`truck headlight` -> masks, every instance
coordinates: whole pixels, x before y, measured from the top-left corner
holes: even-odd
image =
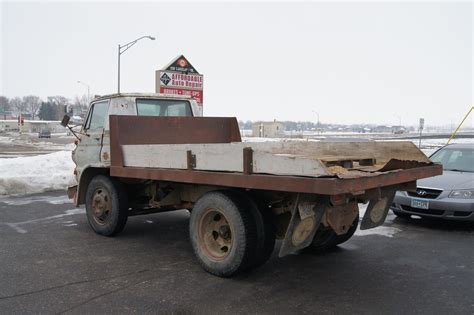
[[[449,194],[449,198],[466,199],[474,199],[474,190],[454,190]]]

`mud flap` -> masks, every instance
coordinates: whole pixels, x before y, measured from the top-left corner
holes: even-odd
[[[78,198],[77,191],[78,186],[76,185],[72,186],[69,186],[67,190],[67,194],[69,199],[73,199],[76,206],[78,206],[77,199]]]
[[[366,211],[361,223],[360,228],[362,230],[374,228],[383,224],[386,218],[391,204],[395,196],[396,190],[394,189],[380,189],[378,196],[370,200]]]
[[[319,205],[313,200],[302,197],[298,193],[292,212],[292,216],[280,249],[279,257],[294,253],[310,245],[319,226],[322,218],[326,210],[326,206]]]

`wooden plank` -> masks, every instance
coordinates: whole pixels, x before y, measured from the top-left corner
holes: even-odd
[[[199,144],[167,145],[122,145],[124,166],[131,167],[163,168],[180,169],[188,169],[188,151],[191,151],[195,158],[195,164],[194,169],[199,170],[234,172],[244,172],[244,157],[243,153],[247,144],[243,143],[231,143],[229,144]],[[252,168],[252,173],[262,173],[280,175],[311,176],[317,177],[331,175],[320,161],[314,158],[277,154],[258,151],[258,145],[253,147]]]
[[[277,154],[274,154],[255,150],[253,154],[253,172],[257,173],[283,175],[306,176],[310,176],[315,177],[333,175],[328,172],[322,162],[316,159],[310,159],[306,157]]]
[[[332,147],[325,143],[285,142],[281,143],[238,143],[200,144],[167,144],[121,145],[124,166],[136,167],[183,169],[188,169],[188,151],[190,150],[195,157],[195,164],[194,169],[199,170],[234,172],[244,172],[244,165],[243,152],[244,148],[251,148],[253,153],[252,166],[252,173],[283,175],[310,176],[316,177],[332,175],[325,165],[324,161],[347,161],[362,159],[369,159],[371,153],[386,163],[387,157],[375,152],[379,149],[388,151],[395,158],[419,161],[430,161],[416,147],[412,147],[409,143],[400,142],[394,143],[390,146],[376,142],[344,143],[344,147],[338,144]],[[377,166],[367,170],[375,171],[385,165],[377,159]],[[329,155],[339,152],[339,156]],[[408,152],[399,153],[404,150]]]

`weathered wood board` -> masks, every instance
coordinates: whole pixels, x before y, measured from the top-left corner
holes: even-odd
[[[188,169],[187,156],[187,151],[190,150],[195,157],[195,165],[192,169],[210,171],[243,172],[243,149],[249,146],[245,143],[232,143],[228,144],[200,144],[178,145],[123,145],[122,150],[124,158],[124,166],[133,167],[165,168],[182,169]],[[253,156],[253,173],[276,174],[274,175],[320,176],[331,175],[320,161],[316,159],[285,154],[277,154],[259,150],[258,146],[251,146],[254,151]]]
[[[374,158],[378,166],[383,165],[391,159],[405,160],[423,162],[429,162],[428,158],[411,142],[302,142],[277,142],[257,143],[243,142],[208,144],[162,144],[134,145],[121,145],[124,166],[133,167],[182,169],[188,169],[187,151],[191,151],[195,158],[195,164],[193,169],[209,171],[244,172],[243,149],[249,147],[253,149],[252,160],[252,173],[317,177],[334,175],[325,167],[324,162],[337,160]]]

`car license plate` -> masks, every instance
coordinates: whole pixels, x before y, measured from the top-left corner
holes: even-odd
[[[411,202],[411,207],[415,208],[424,209],[429,209],[429,201],[425,200],[416,199],[412,199]]]

